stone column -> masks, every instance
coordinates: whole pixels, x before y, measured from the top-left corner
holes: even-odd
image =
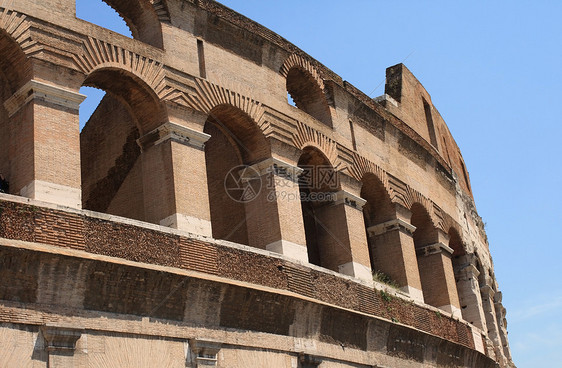
[[[81,208],[80,148],[79,129],[79,105],[86,97],[74,91],[32,79],[4,103],[10,117],[10,145],[9,149],[11,161],[10,168],[10,191],[29,198],[75,208]]]
[[[386,222],[369,227],[367,230],[374,246],[373,253],[377,269],[387,275],[393,280],[397,282],[401,289],[406,292],[416,301],[423,302],[424,299],[414,244],[413,233],[417,228],[410,224],[411,212],[400,205],[396,204],[396,218]]]
[[[502,292],[497,292],[494,296],[494,308],[496,313],[500,339],[503,349],[503,353],[507,360],[511,360],[512,359],[508,341],[507,336],[507,329],[506,310],[502,303]]]
[[[485,285],[481,285],[482,304],[488,330],[487,329],[488,336],[492,342],[496,356],[496,360],[501,362],[504,358],[497,322],[497,319],[494,306],[494,300],[495,292],[492,286],[492,281],[487,275],[485,278]]]
[[[249,245],[255,247],[276,252],[299,261],[308,262],[305,233],[301,210],[300,195],[298,181],[298,176],[302,173],[302,169],[276,158],[269,158],[245,169],[241,174],[242,180],[259,180],[261,189],[258,195],[253,199],[245,203],[245,211],[248,218],[247,225]]]
[[[146,221],[190,232],[197,235],[212,236],[209,206],[204,144],[211,137],[204,133],[169,122],[137,140],[142,150],[143,190]]]
[[[416,249],[421,280],[425,303],[432,305],[452,314],[454,316],[461,317],[461,312],[455,280],[451,257],[454,251],[448,245],[448,236],[444,233],[438,230],[438,242],[433,244]]]
[[[318,214],[322,230],[325,234],[322,238],[323,262],[329,269],[336,269],[341,273],[372,282],[372,271],[370,265],[368,246],[362,210],[367,201],[345,190],[334,193],[334,203],[326,206]]]
[[[464,267],[457,271],[455,276],[457,281],[457,288],[462,314],[462,318],[466,321],[472,324],[483,331],[487,330],[485,317],[482,308],[482,300],[478,283],[479,272],[473,264],[467,263]]]

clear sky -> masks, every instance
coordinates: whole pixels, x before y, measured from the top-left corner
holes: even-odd
[[[554,230],[562,228],[560,211],[562,201],[558,193],[562,183],[561,163],[562,145],[562,1],[477,1],[467,2],[439,1],[307,0],[264,1],[260,0],[221,0],[224,4],[273,30],[298,46],[373,98],[383,94],[386,67],[403,62],[425,86],[460,147],[468,168],[478,211],[485,221],[497,277],[507,310],[509,338],[515,363],[520,368],[562,367],[562,311],[561,242]],[[109,14],[101,13],[101,0],[78,0],[78,14],[81,18],[119,28]],[[87,103],[81,116],[87,116]]]

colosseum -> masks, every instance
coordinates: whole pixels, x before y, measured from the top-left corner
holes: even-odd
[[[506,331],[506,319],[483,224],[476,211],[467,168],[457,145],[427,91],[403,64],[388,67],[384,95],[372,99],[282,37],[213,0],[104,0],[128,23],[133,39],[77,18],[75,0],[0,0],[0,170],[10,186],[0,197],[0,367],[228,367],[232,368],[513,367]],[[83,85],[103,90],[107,93],[83,129],[79,128],[79,107],[85,97],[79,91]]]

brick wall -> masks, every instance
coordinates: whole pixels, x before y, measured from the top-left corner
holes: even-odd
[[[470,327],[458,321],[400,298],[392,296],[355,282],[280,259],[185,237],[120,223],[89,217],[83,214],[72,213],[10,202],[0,201],[0,237],[47,244],[86,251],[92,253],[121,258],[128,260],[181,268],[212,274],[231,279],[294,292],[323,302],[401,323],[465,346],[474,349],[474,344]]]

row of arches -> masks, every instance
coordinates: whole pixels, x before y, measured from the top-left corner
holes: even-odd
[[[161,172],[147,171],[148,165],[143,165],[143,152],[136,141],[168,121],[167,110],[150,86],[132,73],[113,67],[100,67],[85,75],[81,85],[103,89],[107,94],[80,135],[79,159],[83,206],[87,209],[148,221],[145,191],[153,184],[149,179],[155,175],[167,176],[173,168],[163,167]],[[386,239],[369,236],[369,228],[397,219],[397,210],[384,186],[374,174],[365,174],[360,185],[360,197],[366,201],[365,206],[344,204],[334,206],[334,199],[344,188],[337,180],[335,184],[321,178],[332,178],[338,175],[326,153],[318,146],[306,144],[289,154],[300,173],[300,178],[309,177],[312,181],[297,180],[293,188],[299,195],[297,205],[289,208],[290,229],[302,228],[301,244],[305,246],[307,258],[310,263],[336,271],[341,271],[340,267],[352,262],[360,263],[367,269],[380,270],[385,268],[385,252],[381,251],[381,243]],[[211,137],[204,146],[206,182],[206,196],[201,196],[200,201],[208,201],[213,238],[266,248],[270,239],[264,241],[263,236],[271,222],[281,222],[282,203],[253,201],[246,203],[235,202],[225,192],[224,179],[232,168],[242,165],[251,166],[273,157],[272,145],[257,125],[244,111],[230,105],[218,105],[203,120],[203,132]],[[0,75],[2,104],[0,108],[0,137],[6,141],[1,144],[0,170],[12,181],[12,193],[17,194],[25,187],[31,175],[24,166],[31,165],[19,156],[25,154],[38,162],[42,161],[41,152],[21,143],[33,138],[17,127],[33,124],[44,130],[49,130],[50,120],[33,119],[33,114],[49,113],[48,108],[62,109],[40,102],[47,109],[25,111],[11,116],[3,104],[34,76],[34,65],[5,31],[0,31]],[[411,224],[415,229],[412,236],[415,249],[421,249],[439,241],[438,229],[433,226],[427,210],[418,202],[411,207]],[[419,275],[425,301],[440,308],[442,301],[434,299],[431,292],[434,279],[443,275]],[[449,234],[449,246],[460,253],[463,249],[459,234],[452,230]],[[64,156],[63,162],[49,162],[50,168],[62,173],[69,157]],[[313,195],[330,192],[335,197]],[[400,280],[402,287],[412,281]],[[360,228],[356,219],[358,212],[360,220]],[[47,176],[41,180],[52,180]],[[78,130],[77,126],[67,128]],[[57,144],[50,141],[44,144]]]

